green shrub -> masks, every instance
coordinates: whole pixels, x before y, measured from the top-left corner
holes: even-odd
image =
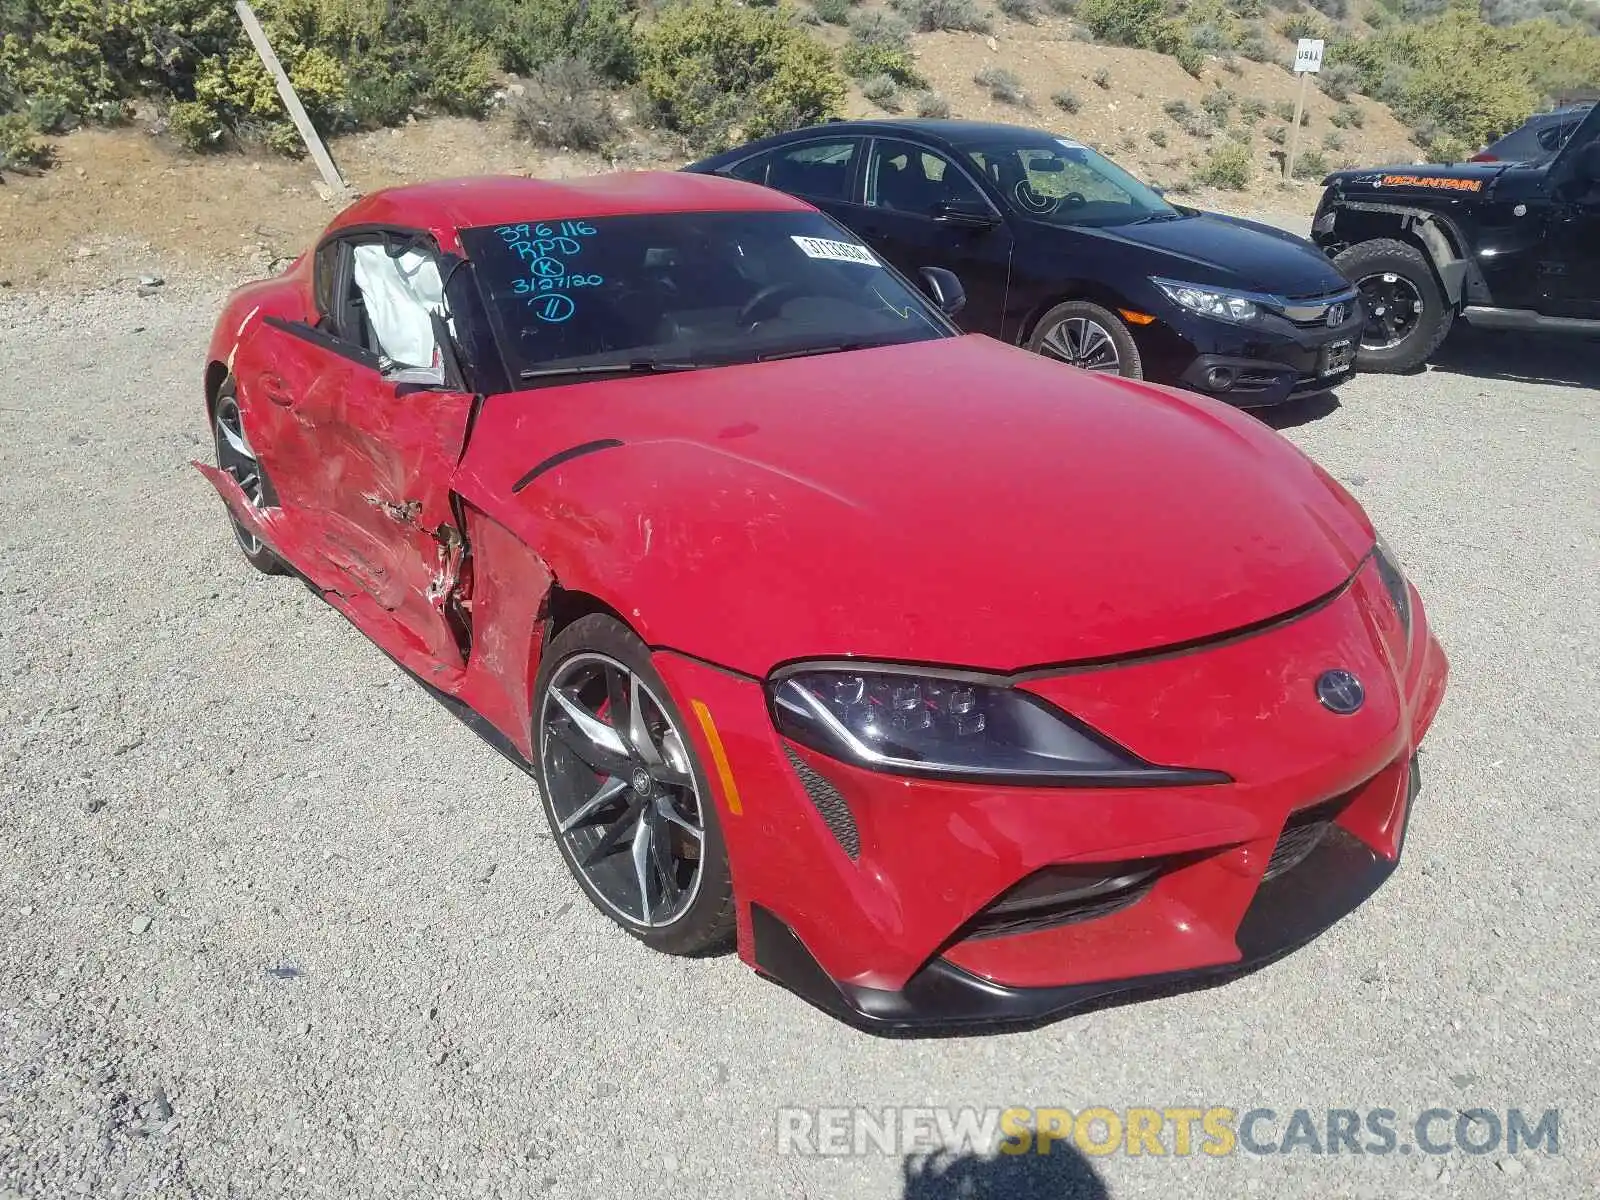
[[[845,83],[828,50],[777,12],[736,7],[730,0],[695,0],[665,9],[641,37],[641,79],[646,93],[666,124],[699,149],[720,148],[742,140],[812,124],[836,114],[845,92]]]
[[[1166,0],[1081,0],[1077,16],[1094,34],[1098,40],[1116,45],[1156,48],[1163,35],[1162,27],[1166,24]]]
[[[1293,173],[1295,178],[1315,178],[1319,179],[1327,174],[1329,169],[1324,155],[1318,149],[1307,149],[1297,154]]]
[[[1151,143],[1160,148],[1165,148],[1168,144],[1168,137],[1166,131],[1160,128],[1156,128],[1148,131],[1147,136]]]
[[[219,148],[229,133],[210,106],[196,101],[177,101],[168,106],[165,118],[167,132],[180,145],[193,152],[202,152]]]
[[[25,104],[23,111],[29,124],[36,132],[46,135],[64,134],[81,124],[79,115],[59,96],[48,95],[32,98]]]
[[[893,0],[894,7],[905,14],[915,28],[923,32],[947,31],[956,32],[989,32],[992,24],[989,17],[971,0]]]
[[[1211,138],[1215,132],[1215,122],[1207,113],[1196,110],[1181,98],[1164,103],[1163,110],[1184,132],[1199,138]]]
[[[265,0],[256,6],[274,48],[315,125],[325,133],[391,123],[418,109],[480,115],[491,97],[499,68],[524,72],[564,57],[584,57],[608,78],[627,82],[636,72],[635,12],[626,0]],[[228,0],[0,0],[5,36],[0,39],[0,73],[14,93],[51,114],[51,123],[116,118],[132,98],[150,98],[165,110],[168,130],[185,145],[206,148],[249,139],[298,152],[299,141]]]
[[[944,119],[950,117],[951,111],[949,103],[941,93],[933,90],[925,90],[916,95],[915,110],[918,116],[927,119]]]
[[[1322,142],[1323,148],[1333,151],[1340,151],[1343,147],[1343,138],[1341,134],[1336,131],[1330,131],[1324,135]]]
[[[872,77],[862,83],[861,88],[864,97],[885,111],[898,112],[902,108],[895,80],[886,74]]]
[[[539,145],[589,151],[604,150],[616,140],[622,130],[613,111],[605,82],[585,60],[568,58],[545,64],[530,77],[520,95],[513,95],[507,106],[513,126],[522,136]]]
[[[1286,144],[1288,131],[1286,126],[1279,125],[1275,125],[1265,129],[1265,135],[1270,142],[1278,145],[1282,145]]]
[[[1312,13],[1301,12],[1289,16],[1278,26],[1282,35],[1292,41],[1306,38],[1325,39],[1328,34],[1327,23]]]
[[[1046,4],[1050,11],[1061,16],[1070,16],[1076,13],[1080,0],[1046,0]]]
[[[853,8],[851,0],[813,0],[812,6],[814,11],[821,20],[829,24],[843,26],[848,24],[852,14]]]
[[[1316,76],[1315,82],[1323,92],[1335,101],[1345,101],[1352,91],[1359,90],[1362,82],[1360,72],[1351,64],[1335,63],[1325,66]]]
[[[1111,75],[1109,69],[1105,67],[1100,67],[1095,70],[1092,76],[1093,82],[1098,86],[1103,89],[1109,90],[1111,86]]]
[[[1276,101],[1272,106],[1272,112],[1280,120],[1290,124],[1294,123],[1296,106],[1292,101]],[[1301,127],[1309,124],[1311,115],[1308,108],[1301,111],[1300,122]]]
[[[1252,96],[1242,101],[1240,108],[1244,118],[1251,120],[1258,120],[1266,115],[1269,110],[1265,101],[1258,97]]]
[[[1264,36],[1258,33],[1249,33],[1244,36],[1239,43],[1238,50],[1245,58],[1255,62],[1269,62],[1274,56],[1275,52],[1273,48]]]
[[[1218,53],[1234,49],[1239,38],[1235,32],[1211,21],[1190,26],[1189,39],[1192,45],[1202,50]]]
[[[1199,78],[1203,69],[1205,61],[1205,54],[1198,48],[1191,44],[1184,43],[1175,50],[1174,56],[1182,69],[1191,76]]]
[[[1214,147],[1196,173],[1196,180],[1205,185],[1228,190],[1243,190],[1249,186],[1254,173],[1251,153],[1246,145],[1230,142]]]
[[[1201,101],[1201,108],[1219,125],[1226,125],[1237,99],[1234,93],[1226,88],[1218,88],[1207,94]]]
[[[981,68],[974,76],[974,82],[988,91],[992,99],[1000,103],[1018,106],[1026,106],[1027,100],[1019,78],[1013,73],[1003,68],[992,66]]]
[[[841,51],[840,62],[846,74],[861,81],[885,74],[899,85],[918,88],[925,87],[927,83],[916,69],[912,54],[909,26],[894,14],[878,9],[856,13],[850,20],[851,39]]]
[[[998,0],[998,7],[1003,14],[1012,19],[1029,24],[1035,24],[1039,20],[1040,12],[1036,0]]]
[[[53,161],[53,150],[38,138],[26,117],[20,114],[0,114],[0,172],[38,171],[46,167]]]
[[[1076,93],[1066,89],[1061,89],[1053,93],[1051,99],[1056,107],[1069,114],[1076,114],[1081,109],[1081,102]]]
[[[1233,141],[1248,145],[1253,142],[1253,132],[1247,125],[1239,125],[1228,130],[1226,136]]]

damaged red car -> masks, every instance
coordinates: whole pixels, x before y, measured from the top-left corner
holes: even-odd
[[[1367,898],[1395,868],[1419,785],[1417,749],[1441,702],[1448,667],[1415,591],[1359,506],[1330,476],[1257,419],[1188,392],[1072,370],[953,326],[960,281],[936,269],[913,283],[804,201],[737,181],[682,173],[639,173],[565,182],[490,177],[399,188],[357,200],[285,274],[235,292],[216,326],[203,381],[217,463],[200,467],[225,500],[240,548],[258,569],[299,575],[407,671],[532,775],[560,852],[594,907],[655,949],[691,955],[735,943],[744,961],[828,1012],[875,1032],[942,1031],[1037,1023],[1149,984],[1164,988],[1259,964],[1306,942]]]

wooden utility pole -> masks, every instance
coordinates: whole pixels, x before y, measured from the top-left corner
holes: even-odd
[[[250,4],[243,0],[236,0],[235,8],[253,45],[274,82],[287,111],[334,200],[349,198],[350,191],[311,122]]]

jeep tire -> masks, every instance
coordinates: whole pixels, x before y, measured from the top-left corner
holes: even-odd
[[[1369,316],[1362,333],[1357,365],[1361,370],[1380,373],[1402,373],[1422,365],[1445,339],[1454,321],[1455,309],[1447,302],[1427,255],[1415,246],[1393,239],[1377,239],[1357,243],[1335,256],[1334,263],[1357,289]]]

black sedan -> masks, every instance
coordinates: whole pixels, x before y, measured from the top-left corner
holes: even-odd
[[[1351,285],[1310,242],[1270,226],[1175,205],[1090,148],[1066,137],[1014,126],[945,120],[832,122],[756,141],[685,168],[759,183],[799,196],[837,218],[912,280],[927,266],[955,271],[969,299],[958,320],[965,329],[1007,340],[1083,368],[1184,386],[1243,407],[1258,407],[1328,390],[1351,375],[1363,317]]]

